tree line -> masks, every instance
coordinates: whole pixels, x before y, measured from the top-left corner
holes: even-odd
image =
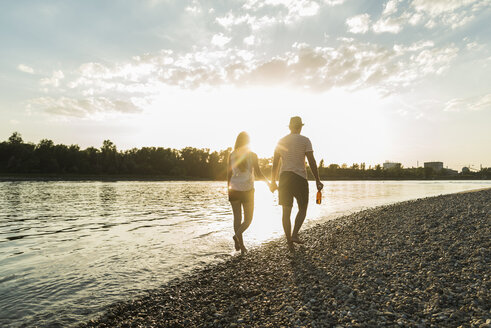
[[[0,173],[33,174],[109,175],[148,176],[163,176],[181,178],[186,177],[204,179],[226,179],[226,163],[231,149],[210,152],[210,149],[200,149],[189,147],[179,150],[161,147],[149,147],[135,148],[123,151],[119,151],[114,143],[109,140],[104,140],[101,148],[89,147],[83,150],[77,145],[54,144],[53,140],[43,139],[37,144],[25,143],[19,133],[14,132],[7,141],[0,143]]]
[[[418,167],[416,168],[405,168],[401,166],[388,169],[383,169],[379,163],[373,167],[371,165],[367,168],[365,163],[353,163],[350,167],[346,164],[339,165],[337,164],[331,164],[325,168],[323,160],[321,160],[318,170],[321,177],[331,180],[341,180],[345,179],[354,180],[382,180],[389,179],[412,180],[445,179],[491,179],[491,168],[484,168],[477,172],[468,172],[464,174],[456,174],[450,170],[446,169],[440,171],[436,171],[431,168]]]
[[[54,144],[53,140],[43,139],[37,144],[23,142],[21,135],[15,131],[7,140],[0,143],[0,173],[4,175],[12,174],[29,175],[92,175],[142,177],[156,177],[222,180],[226,180],[226,169],[228,157],[232,149],[228,148],[220,151],[187,147],[179,150],[170,148],[158,147],[149,147],[135,148],[123,151],[118,150],[115,144],[109,140],[104,140],[101,148],[89,147],[83,150],[77,145]],[[365,163],[349,165],[345,164],[340,165],[336,164],[325,165],[322,159],[319,163],[319,173],[322,179],[339,180],[347,179],[352,180],[377,179],[433,179],[446,178],[491,179],[491,168],[485,168],[477,172],[469,172],[464,175],[450,175],[450,171],[435,172],[431,169],[425,168],[405,168],[401,167],[385,170],[379,165],[366,167]],[[270,176],[272,158],[264,158],[259,160],[260,167],[266,176]]]

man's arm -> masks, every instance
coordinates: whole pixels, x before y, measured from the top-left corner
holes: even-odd
[[[316,180],[317,189],[322,191],[323,185],[320,181],[319,175],[318,173],[317,164],[313,154],[313,151],[308,151],[310,152],[306,152],[306,154],[309,164],[311,170]]]
[[[278,170],[279,169],[280,155],[276,150],[274,153],[272,170],[271,175],[271,184],[270,189],[272,192],[276,189],[278,188],[276,183]]]

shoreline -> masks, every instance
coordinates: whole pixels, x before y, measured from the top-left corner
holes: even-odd
[[[137,298],[111,305],[102,316],[81,325],[81,327],[118,327],[129,326],[162,327],[276,327],[283,326],[316,327],[343,326],[364,327],[393,326],[418,327],[464,326],[491,327],[490,265],[491,257],[491,189],[485,189],[408,201],[369,209],[322,223],[300,232],[306,244],[297,248],[294,253],[288,252],[283,237],[251,250],[246,256],[237,255],[226,261],[209,265],[168,283]]]
[[[149,181],[161,182],[170,181],[213,181],[224,182],[227,180],[219,180],[207,178],[201,178],[181,176],[180,177],[168,176],[151,176],[153,175],[145,176],[108,175],[63,175],[49,174],[43,175],[35,174],[31,175],[21,174],[8,174],[4,175],[0,174],[0,182],[21,182],[25,181],[34,182],[49,182],[53,181],[68,182],[78,182],[91,181],[108,182],[131,181],[136,181],[140,182]],[[376,178],[357,179],[347,178],[321,178],[322,181],[490,181],[491,179],[477,179],[474,177],[447,177],[443,178],[420,179]],[[308,181],[316,181],[313,179],[309,178]]]
[[[131,176],[113,175],[115,176],[107,175],[0,175],[0,182],[20,182],[24,181],[35,182],[49,182],[53,181],[66,182],[83,182],[87,181],[104,182],[133,181],[205,181],[221,181],[219,180],[203,179],[191,177],[180,177],[158,176]]]

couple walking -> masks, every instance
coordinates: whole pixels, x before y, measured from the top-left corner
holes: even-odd
[[[301,118],[296,116],[290,119],[289,129],[291,133],[279,140],[274,153],[271,183],[266,179],[259,167],[257,155],[249,149],[249,135],[245,132],[241,132],[237,137],[234,149],[229,157],[227,175],[229,200],[232,207],[234,218],[234,228],[235,234],[233,238],[236,250],[245,253],[247,250],[244,245],[242,233],[248,228],[252,221],[254,208],[254,185],[255,175],[266,182],[273,193],[278,188],[279,203],[282,207],[282,223],[289,249],[294,250],[294,243],[303,243],[299,238],[298,234],[306,216],[309,192],[305,162],[306,156],[316,181],[317,190],[321,190],[324,186],[320,181],[311,143],[308,138],[300,134],[303,126]],[[291,214],[294,198],[298,205],[298,212],[296,216],[293,231],[291,225]],[[281,168],[279,178],[279,187],[276,182],[281,159]]]

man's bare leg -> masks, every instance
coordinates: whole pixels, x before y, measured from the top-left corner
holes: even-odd
[[[295,219],[295,223],[291,238],[292,242],[303,244],[304,242],[299,239],[298,234],[299,231],[306,217],[307,209],[307,205],[299,207],[299,209]]]
[[[293,245],[291,235],[291,220],[290,222],[292,206],[287,206],[283,205],[282,207],[283,211],[282,218],[283,227],[287,241],[289,249],[293,251]]]

